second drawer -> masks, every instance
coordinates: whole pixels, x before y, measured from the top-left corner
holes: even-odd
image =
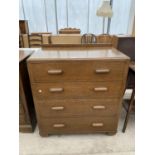
[[[123,92],[122,81],[115,81],[111,82],[70,82],[60,83],[62,82],[56,83],[40,83],[32,84],[32,87],[35,99],[37,100],[56,99],[65,99],[70,98],[74,99],[94,98],[102,98],[102,99],[106,97],[106,98],[110,97],[117,98],[121,97]]]

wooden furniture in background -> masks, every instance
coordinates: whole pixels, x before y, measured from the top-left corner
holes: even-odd
[[[32,32],[31,35],[41,35],[42,37],[42,45],[43,43],[46,44],[51,44],[52,42],[51,43],[52,32]]]
[[[32,34],[28,36],[29,43],[29,47],[32,48],[36,48],[37,46],[37,48],[42,46],[43,40],[42,42],[43,38],[42,40],[42,35],[40,34]]]
[[[56,35],[52,35],[51,37],[51,41],[52,45],[55,44],[80,44],[81,42],[81,35],[79,34],[60,34]]]
[[[24,46],[22,47],[26,48],[29,48],[29,35],[27,34],[21,34],[22,39],[23,37],[23,42]],[[45,45],[49,44],[49,36],[51,39],[51,35],[47,34],[42,34],[41,37],[42,35],[42,44],[46,44]],[[39,40],[39,44],[37,47],[42,47],[42,45],[40,45],[41,42]],[[34,39],[34,38],[33,37],[33,39]]]
[[[129,118],[129,116],[131,112],[134,108],[132,107],[134,107],[135,99],[135,85],[131,88],[133,89],[131,97],[129,101],[130,102],[124,101],[123,103],[125,107],[127,104],[127,112],[125,120],[122,131],[125,132],[128,122]],[[135,63],[133,62],[131,62],[129,66],[129,71],[131,71],[134,75],[134,81],[135,79]]]
[[[28,22],[27,20],[19,20],[19,48],[25,47],[24,46],[23,34],[28,34],[29,33]]]
[[[19,48],[25,47],[24,46],[23,38],[21,34],[19,34]]]
[[[97,40],[96,36],[93,34],[84,34],[83,36],[82,34],[81,43],[82,44],[95,44]]]
[[[29,34],[28,21],[26,20],[19,20],[19,26],[20,34]]]
[[[131,58],[131,61],[135,61],[135,37],[127,35],[116,35],[118,36],[114,36],[114,44],[115,44],[114,46],[123,53],[127,55]],[[135,83],[135,78],[133,73],[130,69],[129,71],[127,84],[127,89],[130,89],[134,87]]]
[[[112,35],[102,34],[100,35],[98,35],[97,38],[97,43],[113,43],[113,36]]]
[[[36,124],[36,119],[34,107],[32,95],[31,91],[29,78],[28,74],[26,61],[29,56],[33,53],[33,50],[28,50],[20,49],[19,52],[19,131],[22,132],[33,132]]]
[[[51,44],[52,43],[51,40],[52,32],[32,32],[31,35],[42,35],[42,43],[47,44]]]
[[[122,52],[127,55],[131,58],[131,61],[135,61],[135,37],[128,35],[116,35],[118,36],[114,36],[115,48],[116,48]]]
[[[68,51],[75,50],[92,50],[101,49],[105,48],[112,47],[112,44],[111,43],[107,43],[105,44],[43,44],[42,47],[43,50],[51,51],[52,50],[65,50],[63,51],[68,50]]]
[[[59,34],[80,34],[81,30],[80,32],[80,29],[74,28],[63,28],[65,29],[60,29],[59,32]]]
[[[114,48],[104,48],[106,49],[89,51],[90,50],[55,51],[46,52],[42,51],[36,52],[29,57],[28,61],[28,67],[31,84],[37,117],[40,136],[48,136],[48,134],[80,133],[103,133],[116,134],[121,106],[122,99],[124,92],[127,74],[128,72],[129,58]]]
[[[28,34],[20,34],[22,38],[23,42],[23,48],[29,48],[29,45]]]
[[[36,35],[41,35],[45,34],[52,35],[52,32],[33,32],[30,34],[34,35],[38,34]]]
[[[116,38],[115,40],[113,36],[105,36],[100,35],[96,36],[96,40],[95,43],[88,43],[82,44],[81,41],[82,35],[78,34],[60,34],[56,35],[46,34],[40,34],[38,35],[42,35],[42,43],[41,47],[45,46],[43,45],[50,46],[53,48],[57,48],[56,47],[60,46],[60,48],[64,47],[67,48],[71,48],[71,46],[76,47],[86,47],[86,46],[97,47],[99,46],[100,48],[103,44],[103,46],[108,45],[108,46],[111,45],[114,47],[118,47],[116,45]],[[21,35],[23,39],[24,48],[28,48],[29,46],[28,35],[26,34],[21,34]],[[32,35],[38,34],[36,33],[32,33]]]

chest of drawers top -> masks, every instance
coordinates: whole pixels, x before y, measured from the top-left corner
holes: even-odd
[[[68,50],[70,51],[64,50],[57,50],[45,51],[39,50],[37,51],[33,54],[31,56],[28,60],[29,62],[42,61],[47,60],[45,61],[52,60],[104,60],[108,59],[113,60],[129,60],[130,58],[119,51],[117,49],[113,48],[105,48],[103,49],[84,50]]]
[[[27,50],[20,48],[19,51],[19,62],[21,62],[31,55],[34,51],[35,50],[29,49],[31,50]]]

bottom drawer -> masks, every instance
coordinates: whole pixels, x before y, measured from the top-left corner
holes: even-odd
[[[39,127],[41,131],[42,132],[50,134],[55,134],[72,133],[92,133],[109,132],[114,132],[117,130],[117,126],[118,122],[117,117],[82,117],[76,118],[77,117],[73,118],[68,118],[46,119],[41,119],[39,122]]]

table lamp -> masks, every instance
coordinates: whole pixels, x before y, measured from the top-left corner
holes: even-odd
[[[98,8],[96,14],[98,16],[103,17],[103,34],[104,32],[104,28],[105,20],[106,16],[107,18],[111,18],[113,16],[113,12],[110,4],[110,0],[105,0],[105,2],[104,0],[101,6],[101,7]],[[108,29],[107,32],[108,34]]]

